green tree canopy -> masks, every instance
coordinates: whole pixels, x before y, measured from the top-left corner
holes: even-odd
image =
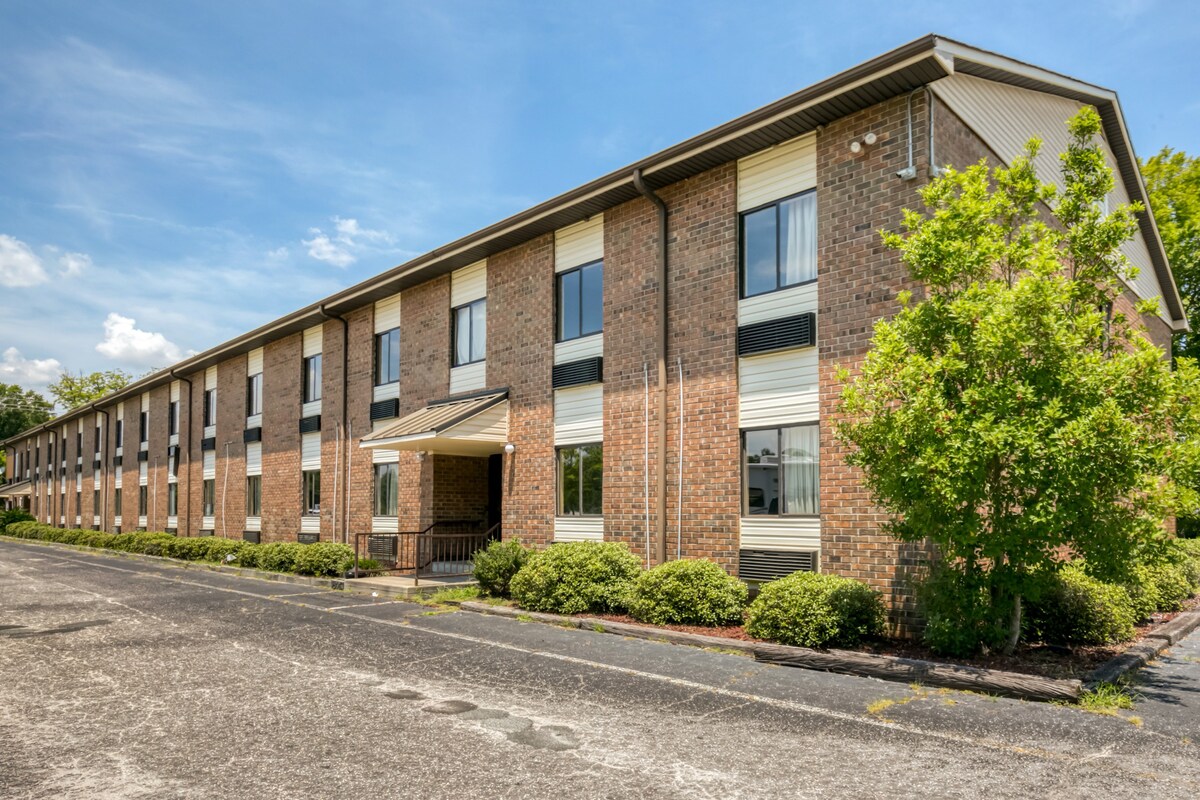
[[[1134,273],[1117,248],[1135,232],[1135,206],[1104,213],[1102,201],[1114,184],[1096,140],[1101,125],[1097,112],[1088,106],[1069,122],[1073,142],[1062,156],[1064,190],[1040,182],[1032,164],[1040,143],[1035,139],[1010,167],[989,169],[983,161],[962,171],[948,170],[920,191],[927,212],[905,211],[904,232],[883,234],[928,296],[919,303],[903,292],[899,314],[876,324],[871,348],[856,379],[846,373],[837,432],[877,503],[891,514],[890,532],[903,541],[932,541],[939,551],[941,584],[954,586],[955,600],[941,618],[929,611],[930,630],[944,626],[962,634],[954,649],[1015,648],[1021,632],[1022,599],[1039,595],[1046,573],[1061,568],[1064,552],[1085,558],[1093,571],[1114,576],[1155,551],[1165,538],[1163,523],[1180,497],[1179,482],[1195,462],[1190,443],[1171,434],[1193,426],[1187,407],[1197,379],[1193,368],[1172,372],[1168,359],[1140,332],[1141,323],[1113,308],[1124,278]]]
[[[1142,163],[1142,171],[1149,194],[1150,204],[1184,303],[1192,333],[1176,335],[1174,345],[1175,355],[1200,359],[1200,159],[1164,147],[1159,153]]]
[[[0,439],[5,439],[50,419],[52,415],[52,404],[42,396],[33,390],[26,390],[16,385],[0,383]],[[0,449],[0,471],[5,467],[5,453]]]
[[[131,382],[131,376],[122,370],[109,370],[75,375],[63,372],[59,380],[49,386],[49,390],[55,398],[59,406],[66,410],[72,409],[98,399],[111,392],[123,388]]]

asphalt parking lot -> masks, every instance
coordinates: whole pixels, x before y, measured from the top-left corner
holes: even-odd
[[[763,665],[743,657],[335,592],[33,545],[0,541],[0,797],[89,798],[563,797],[1121,797],[1137,791],[1182,798],[1200,797],[1200,635],[1194,634],[1146,673],[1135,722],[1065,708]]]

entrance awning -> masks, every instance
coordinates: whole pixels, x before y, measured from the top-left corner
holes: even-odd
[[[3,485],[0,489],[0,497],[6,497],[27,496],[31,495],[31,485],[30,481],[26,480]]]
[[[501,452],[508,439],[508,392],[503,391],[438,402],[427,406],[375,431],[362,439],[360,446],[369,449],[403,450],[458,455],[482,456]]]

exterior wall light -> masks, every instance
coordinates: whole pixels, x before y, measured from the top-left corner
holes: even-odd
[[[504,449],[505,454],[511,455],[515,452],[516,448],[514,444],[510,442],[505,444]]]

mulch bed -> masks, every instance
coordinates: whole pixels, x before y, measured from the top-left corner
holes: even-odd
[[[966,658],[952,658],[935,654],[921,642],[897,639],[873,640],[848,649],[853,651],[1023,673],[1061,679],[1081,678],[1141,640],[1158,626],[1175,618],[1180,612],[1154,614],[1153,622],[1137,627],[1134,641],[1115,645],[1066,647],[1033,643],[1020,645],[1014,655],[1006,656],[998,653]],[[711,627],[688,625],[650,625],[623,614],[582,614],[587,617],[650,627],[659,627],[675,631],[743,641],[761,641],[747,634],[743,626]],[[1183,611],[1200,608],[1200,596],[1186,601]]]

